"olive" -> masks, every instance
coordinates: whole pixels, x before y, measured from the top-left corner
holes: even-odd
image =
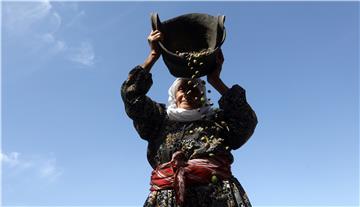
[[[216,184],[218,181],[218,179],[216,175],[212,175],[211,180],[212,183]]]

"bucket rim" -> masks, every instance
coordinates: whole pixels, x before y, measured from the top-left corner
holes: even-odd
[[[211,50],[211,52],[207,55],[205,56],[209,56],[219,50],[224,42],[226,38],[226,29],[224,25],[225,17],[224,15],[218,15],[217,18],[221,18],[221,23],[219,20],[220,25],[219,26],[223,29],[223,33],[221,41],[218,44],[215,48]],[[162,22],[160,20],[158,13],[154,12],[152,13],[151,14],[151,24],[153,29],[157,29],[161,27]],[[159,41],[158,44],[163,51],[168,55],[172,56],[174,58],[181,59],[185,59],[175,53],[167,49],[161,41]],[[202,15],[206,15],[214,17],[217,17],[206,13],[187,13],[173,18],[176,18],[193,14]]]

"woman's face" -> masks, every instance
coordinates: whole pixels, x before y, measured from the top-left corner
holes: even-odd
[[[201,99],[202,93],[201,95],[201,91],[198,86],[194,88],[194,84],[193,82],[189,83],[188,81],[184,80],[182,80],[179,86],[175,95],[176,100],[176,104],[178,108],[189,109],[201,108]]]

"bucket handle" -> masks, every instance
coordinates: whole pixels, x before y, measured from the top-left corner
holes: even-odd
[[[223,15],[219,16],[218,17],[218,24],[223,31],[224,29],[225,16]]]
[[[160,26],[161,24],[158,14],[156,12],[152,12],[154,13],[151,13],[151,19],[152,29],[155,30],[160,30]]]
[[[224,25],[225,19],[225,15],[222,15],[218,16],[218,27],[220,28],[223,33],[222,39],[220,40],[220,44],[221,46],[224,41],[225,41],[226,35],[226,31]]]

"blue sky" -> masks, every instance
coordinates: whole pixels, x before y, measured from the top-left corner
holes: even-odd
[[[228,86],[238,83],[246,89],[248,100],[258,115],[259,123],[253,136],[242,148],[233,152],[236,160],[232,166],[233,172],[245,188],[254,206],[275,205],[359,205],[359,183],[359,2],[129,2],[53,2],[43,1],[32,3],[4,2],[2,6],[2,195],[3,205],[94,205],[141,206],[148,194],[151,169],[146,159],[147,143],[139,138],[124,111],[119,92],[120,85],[126,79],[128,71],[144,61],[149,51],[146,38],[150,31],[150,12],[158,11],[161,21],[186,13],[196,12],[226,15],[227,37],[222,48],[225,58],[221,77]],[[167,89],[174,79],[160,58],[152,70],[154,83],[148,95],[155,100],[165,103],[167,99]],[[210,96],[215,102],[221,96],[211,88]]]

